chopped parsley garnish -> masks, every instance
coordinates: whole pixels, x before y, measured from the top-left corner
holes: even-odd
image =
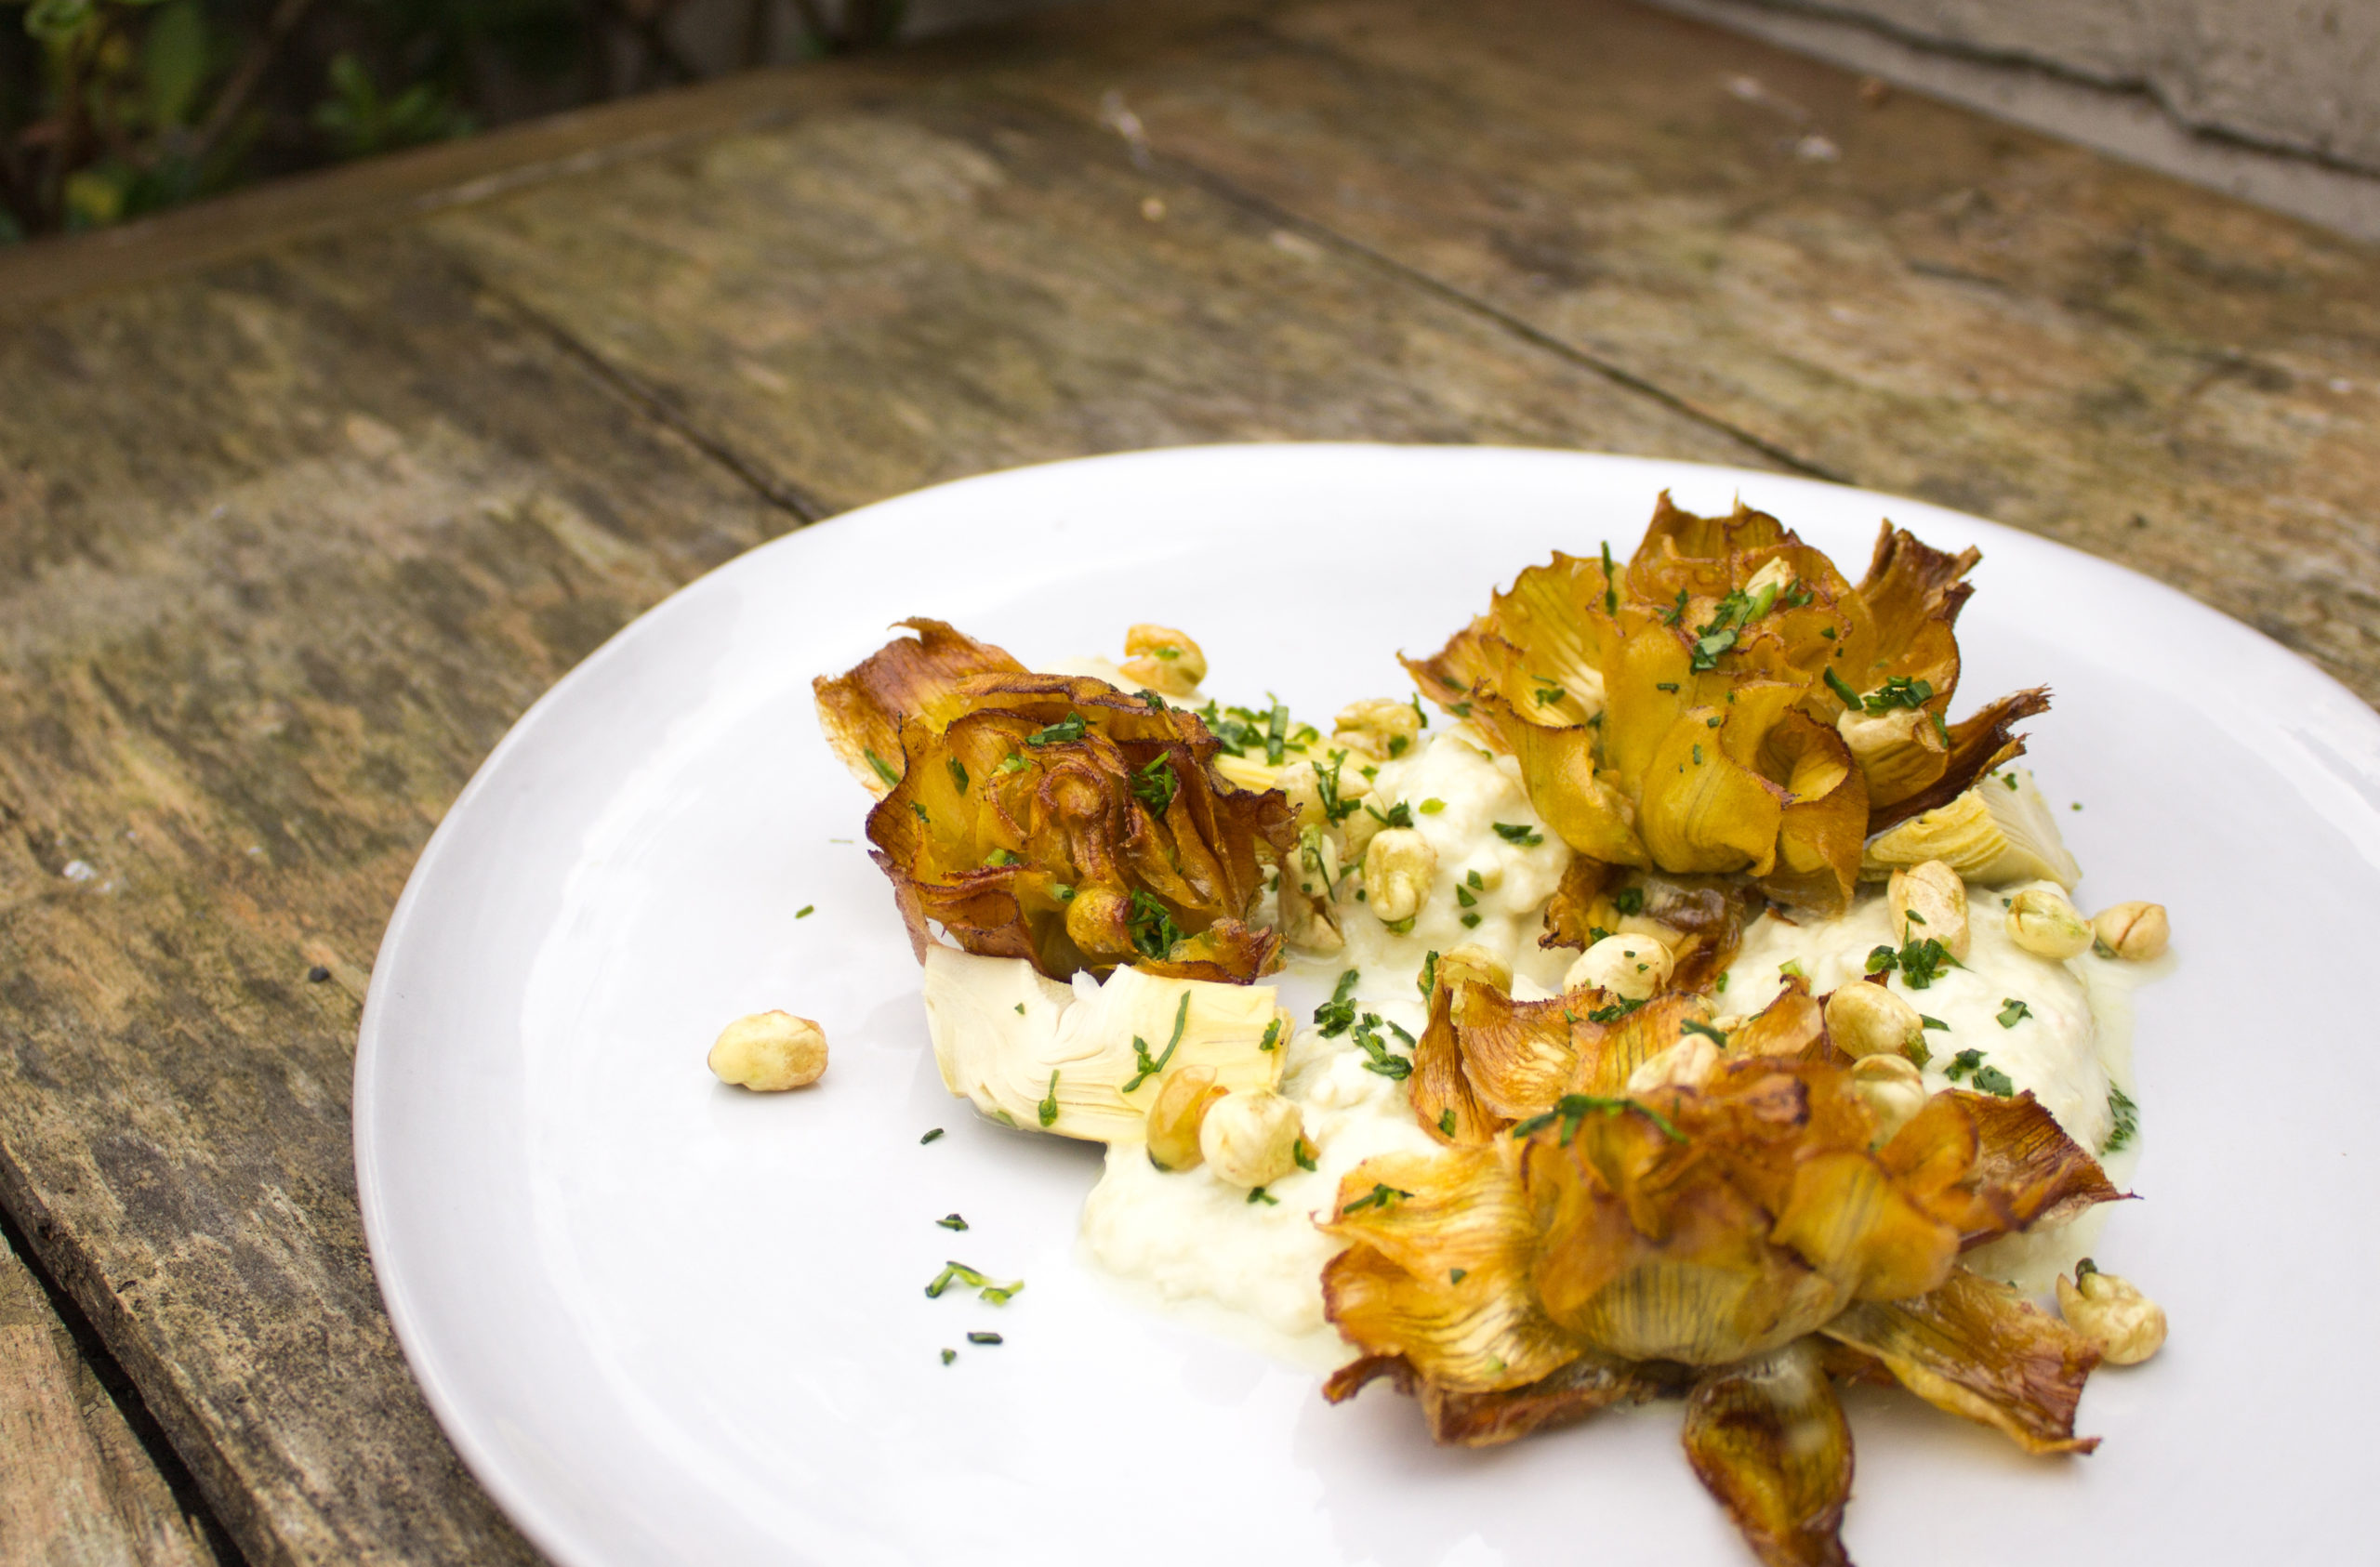
[[[1075,711],[1064,720],[1045,727],[1025,737],[1027,745],[1038,747],[1056,743],[1072,743],[1082,739],[1088,728],[1086,718]]]
[[[1910,941],[1897,950],[1884,944],[1871,949],[1865,965],[1867,974],[1889,974],[1897,968],[1908,989],[1925,990],[1946,968],[1960,967],[1946,946],[1937,939],[1928,937],[1921,941]]]
[[[1842,701],[1847,708],[1857,711],[1862,708],[1859,696],[1840,675],[1830,666],[1823,673],[1823,679],[1829,690]]]
[[[1005,776],[1024,770],[1029,764],[1022,754],[1012,752],[998,765],[997,771]]]
[[[1020,1002],[1015,1005],[1014,1009],[1017,1015],[1022,1016],[1026,1015],[1026,1009],[1024,1003]]]
[[[1369,1192],[1343,1205],[1341,1211],[1342,1217],[1368,1207],[1386,1208],[1398,1199],[1408,1198],[1414,1194],[1410,1192],[1377,1182]]]
[[[1606,582],[1605,596],[1606,613],[1616,614],[1618,607],[1618,596],[1616,588],[1616,575],[1609,544],[1606,539],[1601,546],[1601,563]]]
[[[971,1344],[982,1346],[997,1346],[1004,1342],[1001,1335],[996,1332],[983,1331],[971,1331],[966,1336],[967,1341]]]
[[[1602,1007],[1591,1009],[1587,1014],[1588,1021],[1597,1024],[1608,1026],[1645,1006],[1644,1000],[1631,1000],[1622,998]]]
[[[1417,718],[1418,727],[1423,729],[1428,727],[1429,721],[1426,712],[1421,705],[1418,692],[1410,698],[1411,705]]]
[[[1162,753],[1133,772],[1130,787],[1133,796],[1148,805],[1153,812],[1160,816],[1166,812],[1176,795],[1179,785],[1170,753]]]
[[[1896,709],[1917,709],[1934,695],[1930,683],[1924,679],[1906,677],[1891,677],[1880,688],[1864,698],[1863,705],[1869,714],[1879,714]]]
[[[1316,1007],[1313,1018],[1324,1037],[1335,1037],[1346,1032],[1355,1022],[1356,1014],[1352,997],[1359,977],[1359,970],[1351,968],[1342,972],[1338,981],[1331,1000]]]
[[[1328,821],[1333,825],[1337,825],[1360,809],[1360,801],[1342,797],[1341,789],[1341,771],[1347,755],[1345,751],[1333,751],[1327,770],[1317,767],[1316,770],[1317,787]]]
[[[1266,1052],[1273,1051],[1277,1046],[1281,1026],[1279,1018],[1275,1018],[1268,1022],[1268,1026],[1259,1045],[1260,1051]]]
[[[1481,922],[1481,915],[1474,911],[1466,913],[1460,916],[1460,923],[1467,928],[1475,928]]]
[[[796,912],[794,916],[797,920],[807,917],[814,912],[815,904],[806,904]]]
[[[1685,588],[1679,588],[1673,608],[1660,613],[1665,624],[1674,626],[1679,624],[1688,605],[1688,594]]]
[[[971,780],[968,772],[962,762],[955,757],[946,758],[946,766],[956,787],[960,794],[965,795],[970,785]]]
[[[1431,996],[1435,989],[1436,969],[1439,956],[1438,953],[1433,950],[1426,953],[1424,963],[1416,979],[1417,988],[1425,1000]]]
[[[1731,971],[1722,971],[1716,978],[1714,983],[1714,994],[1724,994],[1726,989]]]
[[[1401,1081],[1410,1077],[1414,1062],[1408,1057],[1395,1054],[1379,1035],[1382,1021],[1376,1014],[1365,1013],[1355,1027],[1353,1040],[1366,1054],[1365,1069],[1395,1081]],[[1385,1025],[1402,1036],[1404,1032],[1392,1022]],[[1407,1036],[1408,1046],[1413,1042]]]
[[[2112,1129],[2102,1148],[2102,1154],[2118,1152],[2128,1144],[2136,1134],[2138,1126],[2138,1113],[2136,1105],[2121,1088],[2110,1085],[2108,1102]]]
[[[941,1362],[945,1366],[949,1365],[955,1362],[958,1352],[955,1349],[944,1348],[939,1351]]]
[[[1131,912],[1126,923],[1135,948],[1145,956],[1159,959],[1167,957],[1175,944],[1185,936],[1164,905],[1138,887],[1130,889]]]
[[[1698,767],[1701,766],[1704,760],[1702,747],[1697,743],[1691,747],[1692,764]]]
[[[1459,1285],[1467,1275],[1468,1270],[1458,1267],[1449,1270],[1449,1283]]]
[[[983,864],[989,868],[1002,868],[1021,863],[1021,857],[1007,849],[996,847],[985,855]]]
[[[1542,836],[1533,828],[1526,824],[1494,823],[1493,829],[1501,839],[1527,847],[1536,847],[1543,842]]]
[[[1559,686],[1545,686],[1535,690],[1533,693],[1535,703],[1540,705],[1546,705],[1558,703],[1566,699],[1567,691]]]
[[[1631,887],[1621,888],[1611,896],[1615,911],[1621,915],[1630,916],[1641,914],[1645,907],[1645,893],[1642,887]]]
[[[1952,1082],[1958,1082],[1974,1073],[1981,1066],[1984,1052],[1971,1048],[1958,1052],[1945,1069],[1945,1075]]]
[[[1459,885],[1455,889],[1455,896],[1459,906],[1468,908],[1475,906],[1477,900],[1475,896],[1468,888]]]
[[[1521,1122],[1512,1129],[1514,1139],[1527,1138],[1559,1122],[1562,1128],[1557,1141],[1563,1146],[1569,1147],[1588,1114],[1599,1113],[1608,1116],[1631,1110],[1646,1115],[1673,1141],[1685,1142],[1686,1137],[1663,1113],[1633,1099],[1572,1094],[1561,1097],[1551,1111]]]
[[[1278,766],[1283,761],[1287,740],[1289,711],[1286,705],[1276,700],[1267,713],[1264,741],[1266,759],[1269,765]]]
[[[1441,798],[1430,797],[1421,802],[1417,809],[1421,815],[1435,815],[1445,810],[1445,803]]]
[[[1301,1168],[1309,1172],[1315,1171],[1319,1167],[1314,1151],[1301,1136],[1293,1142],[1292,1154],[1294,1163]]]
[[[1485,889],[1483,875],[1475,868],[1467,872],[1464,878],[1464,885],[1474,889]]]
[[[901,781],[900,775],[881,757],[871,749],[864,749],[866,758],[873,770],[888,786],[896,786]]]
[[[1186,991],[1180,999],[1171,1035],[1162,1055],[1152,1059],[1147,1043],[1136,1034],[1132,1041],[1135,1053],[1136,1073],[1121,1090],[1126,1096],[1137,1089],[1148,1077],[1162,1072],[1180,1044],[1185,1029],[1191,995]]]
[[[1451,1138],[1456,1133],[1456,1113],[1450,1106],[1443,1111],[1436,1124],[1441,1135]]]
[[[1269,1205],[1277,1205],[1278,1199],[1271,1195],[1264,1188],[1260,1186],[1250,1190],[1246,1200],[1248,1205],[1252,1205],[1260,1202]]]
[[[1675,682],[1657,682],[1656,689],[1666,692],[1674,693],[1680,690],[1679,684]]]
[[[2016,1091],[2013,1082],[1999,1069],[1990,1066],[1981,1066],[1977,1069],[1973,1076],[1973,1083],[1977,1089],[2001,1097],[2013,1097]]]
[[[2023,1000],[2015,998],[2003,998],[2003,1005],[1997,1016],[1997,1021],[2003,1028],[2014,1028],[2016,1023],[2032,1015],[2030,1007]]]
[[[1155,711],[1169,711],[1169,705],[1161,695],[1150,690],[1144,688],[1136,691],[1133,694]]]
[[[1949,1031],[1951,1026],[1944,1021],[1920,1013],[1922,1028],[1941,1031]]]
[[[1051,1126],[1059,1115],[1059,1107],[1056,1097],[1056,1090],[1059,1079],[1059,1072],[1053,1068],[1046,1095],[1036,1107],[1039,1124],[1044,1127]]]
[[[913,800],[908,803],[912,810],[921,821],[931,826],[932,819],[927,810],[922,803]]]
[[[1680,1025],[1682,1032],[1697,1034],[1710,1039],[1724,1048],[1726,1045],[1728,1036],[1726,1032],[1699,1021],[1688,1019],[1682,1021]]]
[[[1383,814],[1368,804],[1364,805],[1363,809],[1388,828],[1410,829],[1414,825],[1411,809],[1406,802],[1400,801],[1393,805],[1387,813]]]
[[[952,1259],[925,1289],[928,1298],[938,1298],[955,1283],[977,1289],[983,1301],[996,1306],[1004,1304],[1025,1287],[1024,1281],[1002,1284],[994,1282],[982,1272]]]
[[[945,1135],[944,1128],[936,1127],[930,1130],[919,1139],[920,1145],[930,1144]]]
[[[937,1226],[955,1231],[965,1231],[971,1227],[958,1212],[953,1212],[934,1221]]]

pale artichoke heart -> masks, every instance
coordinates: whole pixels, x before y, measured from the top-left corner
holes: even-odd
[[[2027,768],[2008,767],[1988,774],[1949,803],[1895,826],[1866,845],[1861,874],[1867,879],[1882,879],[1895,867],[1942,860],[1969,883],[1996,887],[2030,880],[2051,880],[2070,892],[2081,877],[2081,867],[2062,841],[2054,812]]]
[[[1276,1087],[1289,1029],[1285,1021],[1264,1049],[1268,1028],[1278,1017],[1274,988],[1161,977],[1118,966],[1104,984],[1083,974],[1070,985],[1045,979],[1024,959],[978,956],[936,943],[926,951],[922,991],[936,1060],[946,1087],[995,1120],[1021,1128],[1101,1142],[1139,1141],[1145,1137],[1147,1110],[1170,1074],[1192,1065],[1213,1069],[1216,1085],[1231,1091]],[[1146,1062],[1164,1060],[1162,1071],[1146,1072],[1135,1037],[1145,1047]]]

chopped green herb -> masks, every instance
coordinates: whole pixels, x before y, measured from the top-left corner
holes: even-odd
[[[1417,808],[1421,814],[1435,815],[1445,810],[1445,802],[1441,799],[1433,797],[1423,799]]]
[[[1838,631],[1832,626],[1827,626],[1820,629],[1819,634],[1822,638],[1831,640],[1836,639]]]
[[[1887,678],[1880,688],[1864,698],[1864,709],[1871,714],[1879,714],[1896,709],[1919,709],[1934,693],[1930,683],[1924,679],[1897,676]]]
[[[1728,1037],[1726,1032],[1697,1020],[1688,1019],[1681,1021],[1681,1031],[1707,1037],[1724,1048],[1726,1045]]]
[[[1727,986],[1730,971],[1722,971],[1716,978],[1713,988],[1715,994],[1724,994]]]
[[[983,1301],[998,1306],[1004,1304],[1025,1287],[1023,1280],[1005,1284],[996,1283],[982,1272],[954,1259],[948,1263],[924,1291],[929,1298],[938,1298],[955,1283],[977,1289]]]
[[[2001,1097],[2013,1097],[2016,1091],[2013,1082],[1999,1069],[1990,1066],[1981,1066],[1975,1073],[1972,1080],[1977,1089]]]
[[[1624,916],[1632,916],[1643,913],[1646,903],[1644,889],[1640,887],[1633,886],[1620,889],[1611,896],[1615,911]]]
[[[1379,1035],[1382,1021],[1376,1014],[1365,1013],[1355,1026],[1352,1037],[1353,1041],[1366,1054],[1365,1069],[1395,1081],[1403,1081],[1410,1076],[1414,1065],[1409,1058],[1395,1054]],[[1402,1035],[1403,1031],[1392,1023],[1387,1025]]]
[[[1276,700],[1266,715],[1266,728],[1264,739],[1267,764],[1277,766],[1283,761],[1286,745],[1289,711],[1286,705]]]
[[[965,1231],[971,1227],[959,1213],[953,1212],[934,1221],[937,1226],[955,1231]]]
[[[1921,913],[1912,907],[1904,911],[1905,923],[1923,926],[1927,923]]]
[[[2010,791],[2014,792],[2019,789],[2018,782],[2012,774],[2002,774],[2002,781]]]
[[[1036,1108],[1040,1125],[1045,1127],[1052,1126],[1059,1115],[1059,1107],[1056,1098],[1056,1089],[1059,1079],[1059,1071],[1052,1069],[1047,1092]]]
[[[1265,1188],[1260,1186],[1250,1190],[1246,1200],[1248,1205],[1252,1205],[1260,1202],[1277,1206],[1278,1199],[1269,1194]]]
[[[930,1144],[945,1135],[944,1128],[936,1127],[930,1130],[919,1139],[920,1145]]]
[[[1474,889],[1485,889],[1484,878],[1478,870],[1474,869],[1467,872],[1463,884]]]
[[[1958,1052],[1945,1069],[1945,1075],[1952,1082],[1958,1082],[1976,1071],[1982,1064],[1983,1051],[1970,1048]]]
[[[1314,1151],[1301,1136],[1293,1143],[1292,1154],[1294,1163],[1301,1168],[1310,1172],[1316,1171],[1319,1166]]]
[[[1685,1135],[1661,1113],[1633,1099],[1574,1094],[1562,1096],[1550,1112],[1519,1123],[1512,1129],[1514,1139],[1524,1139],[1558,1122],[1562,1125],[1558,1141],[1566,1147],[1571,1144],[1588,1114],[1599,1113],[1609,1116],[1632,1110],[1647,1117],[1673,1141],[1686,1142]]]
[[[1455,889],[1455,896],[1459,906],[1467,908],[1475,906],[1478,899],[1468,888],[1459,885]]]
[[[1681,689],[1677,682],[1657,682],[1656,689],[1667,692],[1675,693]]]
[[[1271,1052],[1277,1047],[1282,1023],[1277,1017],[1268,1022],[1267,1028],[1260,1042],[1259,1048],[1261,1052]]]
[[[1951,1026],[1945,1021],[1932,1016],[1920,1013],[1922,1028],[1941,1031],[1949,1031]]]
[[[1451,1284],[1460,1284],[1467,1275],[1468,1270],[1458,1267],[1449,1270],[1449,1280]]]
[[[1343,1205],[1341,1210],[1342,1217],[1367,1207],[1385,1208],[1398,1199],[1408,1198],[1414,1195],[1411,1192],[1376,1183],[1369,1192]]]
[[[1024,770],[1029,764],[1022,753],[1012,753],[999,763],[996,770],[1003,775],[1012,774]]]
[[[1342,972],[1338,981],[1331,1000],[1316,1008],[1314,1019],[1324,1037],[1335,1037],[1346,1032],[1355,1021],[1355,1009],[1352,998],[1360,972],[1352,968]]]
[[[1417,718],[1417,727],[1426,729],[1429,724],[1428,717],[1421,703],[1420,697],[1417,691],[1410,699],[1411,705]]]
[[[941,1363],[946,1366],[954,1363],[958,1353],[956,1350],[948,1348],[944,1348],[939,1351]]]
[[[1606,584],[1605,595],[1605,607],[1606,614],[1616,614],[1618,608],[1618,596],[1616,588],[1616,575],[1609,544],[1607,540],[1601,543],[1601,562]]]
[[[1186,990],[1180,999],[1170,1038],[1162,1055],[1152,1059],[1148,1047],[1142,1037],[1135,1035],[1132,1040],[1136,1060],[1136,1073],[1121,1090],[1126,1096],[1136,1090],[1147,1078],[1163,1071],[1181,1041],[1186,1027],[1186,1018],[1191,997]]]
[[[1417,988],[1425,1000],[1431,996],[1435,989],[1435,976],[1439,955],[1433,950],[1426,953],[1424,963],[1416,980]]]
[[[926,808],[919,802],[913,800],[909,802],[911,810],[922,821],[931,826],[932,819]]]
[[[1070,902],[1076,895],[1076,888],[1065,884],[1052,884],[1051,889],[1051,895],[1061,903]]]
[[[1130,789],[1133,796],[1149,806],[1152,811],[1160,817],[1166,812],[1176,795],[1179,785],[1169,752],[1157,756],[1132,774]]]
[[[1866,972],[1871,975],[1898,970],[1905,984],[1911,990],[1926,990],[1944,969],[1960,966],[1940,940],[1929,937],[1920,941],[1911,941],[1897,950],[1886,944],[1871,949],[1866,962]]]
[[[1542,836],[1533,828],[1526,824],[1494,823],[1493,829],[1498,836],[1506,841],[1519,844],[1525,847],[1536,847],[1543,842]]]
[[[871,749],[864,749],[864,755],[873,770],[888,786],[896,786],[901,781],[900,775],[881,757]]]
[[[797,920],[807,917],[814,912],[814,904],[806,904],[797,911],[794,916]]]
[[[1779,976],[1797,978],[1806,978],[1805,970],[1799,959],[1790,959],[1778,966]]]
[[[1460,701],[1451,704],[1449,710],[1454,713],[1457,717],[1466,718],[1472,715],[1472,704],[1467,701]]]
[[[1564,688],[1556,686],[1546,686],[1535,690],[1533,693],[1535,703],[1540,705],[1552,704],[1565,700],[1567,693]]]
[[[963,795],[967,792],[971,782],[967,770],[959,758],[953,757],[946,758],[946,765],[955,785],[959,792]]]
[[[1071,743],[1082,739],[1088,728],[1087,720],[1079,712],[1074,712],[1065,719],[1041,729],[1027,736],[1025,742],[1028,746],[1039,747],[1055,743]]]
[[[1589,1010],[1587,1017],[1589,1021],[1597,1024],[1608,1026],[1645,1006],[1646,1001],[1622,998],[1604,1007]]]
[[[1673,607],[1662,612],[1661,618],[1670,625],[1678,625],[1688,606],[1688,595],[1686,589],[1680,588],[1676,595]]]
[[[1476,928],[1481,922],[1481,915],[1475,912],[1466,913],[1460,916],[1460,923],[1467,928]]]
[[[1441,1135],[1451,1138],[1456,1133],[1456,1113],[1450,1106],[1443,1111],[1436,1124]]]
[[[981,1331],[971,1331],[966,1336],[967,1341],[972,1344],[982,1346],[996,1346],[1004,1342],[1001,1335],[996,1332]]]
[[[2102,1153],[2112,1153],[2128,1145],[2136,1134],[2138,1126],[2138,1113],[2136,1105],[2121,1088],[2110,1085],[2108,1101],[2111,1128],[2108,1138],[2102,1148]]]
[[[1147,957],[1163,960],[1184,936],[1166,906],[1138,887],[1130,889],[1131,913],[1128,917],[1127,926],[1136,949]]]
[[[1399,800],[1384,814],[1366,804],[1363,809],[1388,828],[1409,829],[1414,825],[1411,808],[1405,802]]]
[[[1823,679],[1829,690],[1842,701],[1847,708],[1857,711],[1862,709],[1859,696],[1838,673],[1830,666],[1823,673]]]
[[[999,848],[995,848],[986,854],[983,863],[985,866],[992,868],[1005,868],[1021,863],[1021,857],[1009,850]]]
[[[1158,711],[1169,711],[1169,705],[1161,695],[1150,690],[1144,688],[1135,691],[1134,695],[1154,710]]]
[[[1692,764],[1698,767],[1703,764],[1704,757],[1701,746],[1698,744],[1691,746]]]
[[[1022,1016],[1026,1015],[1026,1009],[1024,1003],[1020,1002],[1015,1005],[1014,1009],[1017,1015]]]
[[[2019,1021],[2032,1015],[2030,1007],[2022,999],[2003,998],[2003,1007],[1997,1015],[1997,1021],[2003,1028],[2013,1028]]]
[[[1721,726],[1722,718],[1715,716],[1705,720],[1707,729],[1715,729]]]

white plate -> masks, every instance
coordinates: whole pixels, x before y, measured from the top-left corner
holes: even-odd
[[[2107,1442],[2089,1460],[2040,1460],[1897,1392],[1851,1395],[1859,1478],[1845,1536],[1873,1563],[2324,1562],[2370,1558],[2362,1511],[2380,1401],[2372,1116],[2380,1093],[2369,973],[2380,948],[2380,721],[2347,691],[2261,637],[2166,588],[2049,543],[1924,504],[1758,473],[1648,460],[1518,451],[1311,446],[1186,450],[1066,463],[962,481],[864,509],[758,549],[661,604],[558,685],[496,750],[426,849],[386,934],[362,1025],[354,1112],[364,1218],[392,1321],[431,1404],[471,1468],[536,1544],[564,1563],[811,1562],[1748,1562],[1732,1529],[1689,1475],[1667,1403],[1483,1454],[1432,1450],[1414,1407],[1382,1389],[1328,1409],[1310,1376],[1117,1301],[1071,1255],[1097,1152],[980,1124],[938,1085],[902,923],[858,836],[865,800],[817,737],[808,682],[874,650],[896,616],[936,614],[1031,659],[1110,649],[1140,619],[1189,627],[1211,654],[1210,690],[1246,699],[1274,689],[1303,715],[1407,688],[1391,653],[1432,647],[1550,548],[1630,550],[1661,487],[1703,511],[1743,494],[1858,572],[1884,515],[1939,546],[1982,546],[1962,704],[2046,679],[2057,706],[2031,726],[2034,761],[2086,870],[2085,902],[2151,896],[2172,908],[2179,971],[2141,994],[2136,1054],[2147,1152],[2099,1255],[2166,1304],[2174,1337],[2157,1362],[2093,1379],[2080,1424]],[[703,1055],[725,1020],[778,1006],[822,1020],[836,1054],[817,1089],[763,1098],[717,1086]],[[1004,1310],[921,1289],[948,1257],[1030,1283]],[[1007,1335],[944,1367],[936,1351],[975,1327]]]

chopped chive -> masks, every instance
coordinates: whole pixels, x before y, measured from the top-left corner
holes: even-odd
[[[920,1145],[930,1144],[945,1135],[944,1128],[936,1127],[930,1130],[919,1139]]]
[[[996,1346],[1004,1343],[1002,1336],[997,1332],[980,1331],[971,1331],[966,1336],[967,1341],[972,1344],[982,1346]]]
[[[1279,1200],[1272,1195],[1262,1186],[1250,1189],[1247,1198],[1247,1204],[1252,1205],[1261,1202],[1269,1205],[1277,1205]]]
[[[1458,1267],[1449,1270],[1449,1280],[1451,1284],[1460,1284],[1467,1275],[1468,1270]]]
[[[937,1226],[955,1231],[965,1231],[971,1227],[959,1213],[953,1212],[934,1221]]]
[[[805,904],[793,915],[797,919],[805,918],[814,912],[814,904]]]
[[[1606,583],[1605,594],[1605,607],[1606,614],[1616,614],[1618,607],[1618,599],[1613,560],[1608,541],[1601,543],[1601,562]]]
[[[1053,1068],[1050,1080],[1048,1092],[1036,1107],[1040,1126],[1047,1127],[1052,1126],[1059,1115],[1059,1106],[1056,1100],[1056,1089],[1059,1079],[1059,1072]]]
[[[2013,1028],[2019,1021],[2032,1015],[2030,1007],[2022,999],[2003,998],[2003,1007],[1997,1015],[1997,1021],[2003,1028]]]
[[[871,749],[864,749],[864,755],[871,767],[888,786],[896,786],[901,781],[900,777],[886,761]]]
[[[1085,718],[1079,712],[1071,712],[1067,718],[1041,729],[1026,737],[1025,744],[1030,746],[1038,747],[1056,743],[1071,743],[1082,739],[1089,726]]]
[[[1698,1020],[1689,1019],[1682,1021],[1680,1025],[1682,1031],[1709,1038],[1723,1047],[1726,1045],[1728,1036],[1726,1032]]]
[[[1294,1163],[1301,1168],[1311,1173],[1319,1167],[1315,1152],[1301,1136],[1293,1143],[1292,1154]]]
[[[1412,1192],[1376,1183],[1369,1192],[1342,1206],[1341,1212],[1342,1217],[1368,1206],[1384,1209],[1399,1199],[1412,1197]]]
[[[1922,1028],[1941,1031],[1949,1031],[1950,1027],[1946,1021],[1929,1015],[1920,1014]]]
[[[970,786],[971,780],[967,770],[959,758],[953,757],[946,758],[947,769],[958,791],[963,796]]]
[[[941,1363],[946,1366],[954,1363],[959,1353],[955,1349],[944,1348],[939,1352]]]
[[[1861,710],[1862,706],[1858,694],[1830,666],[1824,671],[1823,680],[1830,690],[1849,708],[1855,711]]]
[[[1456,1116],[1452,1107],[1444,1109],[1436,1124],[1442,1135],[1451,1137],[1455,1135],[1456,1127]]]

